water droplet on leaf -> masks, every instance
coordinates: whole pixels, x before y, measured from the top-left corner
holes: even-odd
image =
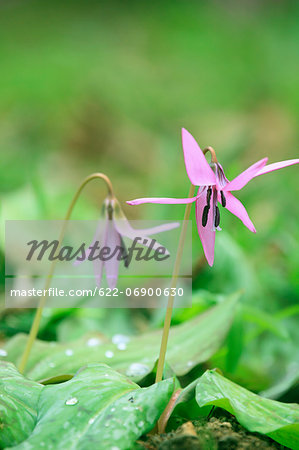
[[[147,374],[149,371],[149,367],[141,363],[132,363],[129,367],[126,373],[128,377],[129,376],[141,376]]]
[[[78,403],[78,399],[75,397],[71,397],[73,398],[68,398],[70,399],[66,400],[65,404],[68,405],[74,405]]]
[[[93,337],[95,338],[90,338],[86,343],[87,346],[92,347],[97,346],[101,344],[101,340],[99,338]]]
[[[117,343],[117,348],[120,350],[125,350],[127,347],[126,343],[119,343],[118,345]]]
[[[130,340],[130,338],[128,336],[120,334],[117,334],[112,337],[112,342],[116,345],[120,344],[121,343],[127,344]]]

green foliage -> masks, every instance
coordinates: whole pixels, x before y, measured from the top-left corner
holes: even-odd
[[[42,385],[21,376],[12,364],[0,361],[0,416],[0,447],[2,448],[13,445],[25,439],[34,429],[37,418],[37,404],[40,393],[42,389]]]
[[[265,434],[282,444],[293,449],[297,449],[299,444],[299,405],[295,404],[286,404],[263,398],[237,385],[225,378],[215,371],[207,371],[198,381],[196,388],[196,400],[200,408],[209,405],[213,405],[224,409],[236,416],[237,420],[246,428],[250,431]]]
[[[0,446],[26,449],[52,446],[58,449],[80,448],[93,448],[100,445],[102,449],[115,448],[126,450],[133,448],[137,439],[152,429],[166,407],[175,388],[173,377],[146,388],[141,388],[130,379],[112,369],[105,364],[88,364],[67,380],[51,379],[45,385],[22,377],[11,363],[2,362],[0,366],[0,384],[4,393],[1,398],[0,409],[1,425]],[[180,417],[184,419],[198,419],[209,414],[212,406],[217,406],[236,416],[237,420],[249,431],[264,434],[294,450],[298,448],[299,436],[299,405],[278,402],[261,397],[229,381],[214,370],[209,370],[182,390],[170,412],[171,416],[168,428],[175,423],[174,419]]]
[[[244,323],[239,312],[236,316],[231,328],[230,329],[227,338],[227,347],[228,349],[226,359],[226,372],[234,372],[238,364],[240,358],[242,354],[244,346]]]
[[[176,2],[170,1],[149,3],[112,1],[106,4],[92,0],[68,2],[29,0],[25,2],[0,2],[0,48],[1,58],[0,87],[0,219],[62,219],[78,182],[89,173],[101,170],[109,175],[129,218],[176,219],[183,218],[183,206],[153,205],[126,207],[125,200],[142,196],[186,196],[188,189],[180,141],[180,127],[184,126],[192,132],[202,147],[213,145],[229,179],[266,155],[270,162],[294,158],[299,139],[296,124],[299,108],[297,67],[298,63],[299,3],[291,0],[269,4],[266,0],[253,0],[242,6],[237,2]],[[296,407],[266,400],[240,388],[245,387],[266,397],[291,401],[298,399],[298,275],[299,253],[296,168],[289,168],[257,179],[236,195],[245,205],[258,231],[255,236],[226,210],[221,210],[221,233],[217,233],[215,263],[212,271],[205,263],[195,224],[193,219],[193,307],[174,311],[165,377],[177,374],[184,389],[179,397],[173,416],[195,419],[210,412],[211,405],[199,406],[194,392],[204,386],[201,399],[221,398],[221,404],[233,412],[245,427],[265,434],[294,447],[296,429],[293,421]],[[75,372],[85,364],[104,362],[135,381],[152,383],[164,311],[89,310],[79,309],[45,310],[39,334],[42,341],[36,341],[27,369],[27,376],[45,382],[45,386],[23,377],[9,364],[1,364],[0,399],[0,437],[2,446],[14,445],[31,435],[23,448],[43,442],[37,435],[43,436],[47,447],[52,439],[61,439],[63,450],[68,444],[62,440],[79,433],[87,419],[85,411],[65,428],[64,410],[71,414],[90,401],[97,412],[103,405],[90,397],[84,382],[95,384],[103,366],[89,368],[72,378]],[[17,364],[27,338],[17,333],[28,333],[32,322],[34,310],[5,310],[4,305],[4,232],[0,236],[0,339],[3,358]],[[132,432],[129,447],[154,424],[168,398],[168,384],[164,383],[158,412],[139,420],[137,411],[121,415],[118,427],[103,427],[95,422],[87,429],[102,434],[120,429],[125,419],[144,423],[136,435]],[[88,188],[76,206],[73,217],[79,219],[98,218],[100,204],[105,194],[104,188],[95,185]],[[81,397],[77,405],[64,406],[58,397],[71,394],[77,382]],[[118,333],[130,335],[126,350],[120,350],[109,338]],[[107,368],[113,380],[112,390],[131,382]],[[203,370],[218,366],[226,377],[241,385],[236,385],[214,372],[208,372],[198,380]],[[150,405],[152,391],[141,390],[135,385],[134,392],[144,392],[143,404]],[[239,305],[227,297],[239,290],[244,291]],[[104,396],[100,381],[95,391]],[[122,449],[128,444],[124,441],[117,446]]]
[[[39,380],[60,374],[74,374],[82,365],[101,361],[107,363],[112,367],[124,373],[137,381],[143,378],[152,370],[158,355],[161,336],[160,330],[156,330],[131,338],[124,349],[120,349],[108,340],[99,335],[82,337],[80,340],[64,344],[53,342],[36,341],[33,348],[26,370],[26,374],[33,379]],[[204,313],[180,325],[172,327],[169,342],[167,354],[167,360],[177,376],[183,375],[199,364],[208,360],[220,347],[231,325],[239,294],[235,294],[222,303],[209,309]],[[17,364],[24,348],[27,339],[26,335],[18,335],[7,343],[6,350],[8,354],[7,359]]]
[[[109,448],[130,449],[139,437],[152,429],[165,408],[173,391],[173,383],[172,379],[163,381],[148,388],[141,388],[130,380],[103,364],[93,364],[83,368],[70,380],[64,383],[44,386],[35,382],[29,382],[16,371],[13,366],[1,363],[0,382],[7,380],[7,372],[9,372],[9,382],[4,384],[7,395],[1,402],[1,410],[9,412],[1,426],[0,445],[20,449],[42,448],[71,449]],[[14,419],[20,417],[20,421]]]

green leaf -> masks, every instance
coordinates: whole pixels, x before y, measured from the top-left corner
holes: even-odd
[[[39,398],[37,404],[37,422],[35,413],[33,426],[26,415],[26,427],[20,440],[26,439],[13,449],[51,448],[68,450],[73,449],[107,448],[131,449],[137,439],[152,429],[167,405],[173,391],[173,380],[166,380],[147,388],[141,388],[133,382],[104,364],[94,364],[81,369],[72,379],[64,383],[52,385],[42,386],[32,382],[35,388],[39,387]],[[18,380],[26,380],[14,370],[15,388],[18,392]],[[11,416],[7,423],[8,429],[15,426],[15,417]],[[29,384],[26,391],[26,396],[30,399],[33,388]],[[13,440],[4,444],[8,446],[14,444]]]
[[[216,294],[202,289],[198,290],[192,290],[192,306],[187,308],[178,308],[174,309],[172,316],[172,324],[178,324],[184,322],[193,318],[204,312],[204,311],[213,306],[226,300],[231,294],[229,295]],[[155,326],[162,326],[164,321],[165,310],[161,308],[157,308],[154,313],[151,319],[151,323]]]
[[[290,390],[291,388],[299,385],[299,364],[296,362],[291,362],[286,369],[284,376],[275,384],[260,393],[263,396],[269,398],[276,399],[280,397]]]
[[[110,342],[105,342],[102,337],[89,335],[75,342],[64,344],[52,342],[35,341],[25,373],[32,379],[39,380],[62,374],[73,374],[82,366],[90,363],[99,362],[107,363],[112,367],[136,381],[139,381],[152,371],[159,352],[161,336],[161,330],[155,330],[137,337],[132,337],[122,349]],[[234,316],[235,308],[240,294],[235,294],[222,303],[208,310],[199,316],[187,322],[171,328],[167,356],[167,361],[177,376],[182,376],[197,365],[209,359],[220,347],[229,329]],[[27,339],[26,335],[17,335],[7,344],[6,348],[8,359],[18,365],[19,361]]]
[[[212,407],[213,406],[201,407],[201,409],[196,401],[195,393],[198,380],[195,380],[192,382],[181,391],[176,401],[174,406],[174,410],[171,419],[172,419],[171,423],[175,417],[179,416],[189,420],[194,420],[200,417],[207,417]]]
[[[58,375],[53,377],[47,378],[43,380],[39,380],[39,383],[43,385],[58,384],[68,381],[73,378],[73,375],[67,374],[61,374],[63,375]]]
[[[227,338],[227,347],[228,349],[226,357],[226,371],[231,373],[235,372],[236,369],[244,348],[244,322],[241,316],[240,311],[237,312],[235,319],[229,331]]]
[[[205,372],[198,381],[196,388],[196,399],[199,406],[215,405],[226,410],[236,416],[239,423],[252,432],[257,432],[267,435],[281,444],[294,449],[299,449],[299,405],[283,403],[261,397],[228,380],[215,371],[211,370]]]
[[[38,398],[42,389],[40,384],[30,380],[25,379],[16,369],[11,363],[0,362],[0,448],[17,444],[27,437],[27,436],[33,429],[35,425],[37,417],[36,409]]]
[[[246,321],[251,322],[257,325],[260,329],[262,331],[266,330],[271,332],[279,337],[283,339],[288,339],[289,337],[288,333],[281,321],[269,314],[257,308],[245,305],[242,305],[242,310],[243,320]]]

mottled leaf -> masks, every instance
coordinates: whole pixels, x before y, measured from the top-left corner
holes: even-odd
[[[18,439],[20,443],[12,448],[21,450],[47,448],[68,450],[98,448],[126,450],[131,449],[138,438],[152,429],[167,405],[172,394],[174,386],[172,379],[166,380],[147,388],[141,388],[129,379],[104,364],[93,364],[79,370],[73,378],[65,383],[43,386],[33,382],[29,384],[14,368],[12,376],[15,383],[15,392],[19,392],[18,383],[25,384],[24,392],[27,399],[34,400],[36,410],[24,414],[23,405],[17,405],[16,412],[24,417],[22,423],[16,422],[14,414],[10,416],[6,423],[7,430],[13,430],[20,433]],[[13,435],[8,434],[7,440],[2,442],[8,447],[16,443]],[[34,396],[34,389],[39,392],[38,402]]]

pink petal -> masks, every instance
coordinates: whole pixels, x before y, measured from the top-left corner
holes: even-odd
[[[99,241],[99,245],[103,245],[103,241],[106,239],[107,227],[107,218],[103,218],[101,217],[99,222],[98,222],[94,236],[90,245],[85,251],[85,258],[82,260],[76,259],[73,264],[74,266],[78,266],[79,265],[83,262],[87,260],[91,252],[90,246],[91,247],[94,245],[96,241]]]
[[[195,201],[197,197],[193,197],[189,198],[184,198],[180,199],[174,198],[142,198],[129,201],[126,202],[127,204],[132,205],[137,205],[145,203],[167,204],[187,204],[191,203]]]
[[[233,214],[240,219],[247,228],[251,231],[255,233],[256,233],[256,229],[251,221],[245,208],[241,202],[229,192],[225,192],[226,204],[226,209],[227,209]],[[219,196],[219,202],[220,200],[220,194]]]
[[[224,191],[228,191],[239,190],[245,186],[251,179],[255,177],[260,170],[264,167],[267,162],[268,158],[265,158],[257,162],[240,174],[230,182],[226,184],[223,188]]]
[[[116,229],[120,235],[128,238],[133,241],[137,238],[142,238],[138,240],[139,245],[143,245],[146,247],[151,247],[153,251],[160,247],[165,247],[156,241],[152,246],[152,239],[147,236],[148,235],[170,230],[179,226],[179,223],[167,224],[152,228],[148,229],[134,229],[124,215],[121,216],[123,217],[119,218],[114,217],[114,224]],[[166,250],[165,255],[170,253]]]
[[[214,257],[215,235],[215,231],[213,231],[213,218],[212,207],[209,212],[208,219],[206,227],[202,227],[202,216],[204,207],[206,204],[206,196],[202,195],[197,199],[196,204],[196,219],[198,231],[203,247],[203,248],[208,264],[213,267]]]
[[[112,258],[104,262],[107,282],[110,289],[114,289],[116,286],[118,277],[119,265],[120,262],[117,257],[119,253],[118,251]],[[121,245],[121,241],[120,236],[115,227],[113,221],[109,220],[108,225],[107,235],[106,246],[110,248],[112,253],[114,252],[116,247]]]
[[[97,287],[100,287],[101,285],[103,270],[104,263],[101,259],[97,259],[93,261],[93,266],[95,279]]]
[[[107,246],[108,231],[109,227],[109,222],[106,217],[104,224],[104,228],[103,232],[99,235],[99,231],[101,228],[102,222],[99,223],[92,245],[94,244],[94,242],[98,240],[100,248]],[[94,260],[93,261],[93,266],[96,283],[96,284],[99,288],[101,285],[103,272],[104,262],[102,259],[98,258]],[[88,250],[88,253],[86,252],[87,259],[91,251],[89,250]]]
[[[185,164],[187,173],[190,180],[193,185],[197,186],[216,185],[216,177],[214,173],[208,163],[203,153],[198,145],[196,141],[193,137],[186,129],[182,128],[182,143],[183,147]]]
[[[91,251],[90,247],[92,247],[97,240],[99,242],[98,246],[101,248],[106,245],[108,222],[106,218],[105,222],[99,222],[96,229],[92,242],[85,252],[85,258],[81,261],[77,259],[73,264],[77,266],[88,260]],[[98,258],[92,261],[93,265],[93,268],[96,284],[99,288],[101,285],[104,261]],[[96,250],[96,255],[98,252]]]
[[[277,170],[291,165],[297,164],[299,163],[299,159],[291,159],[293,160],[289,160],[273,163],[268,165],[262,168],[255,176],[255,177],[260,175],[265,174],[269,172]]]
[[[179,227],[181,223],[177,222],[173,222],[171,223],[167,223],[153,227],[140,230],[135,230],[139,233],[141,233],[144,235],[151,235],[171,230]]]
[[[115,226],[117,230],[120,234],[125,236],[133,240],[137,236],[144,236],[156,234],[174,229],[180,226],[179,222],[168,223],[149,228],[140,229],[136,229],[131,226],[130,222],[126,218],[124,214],[121,218],[113,218]]]

